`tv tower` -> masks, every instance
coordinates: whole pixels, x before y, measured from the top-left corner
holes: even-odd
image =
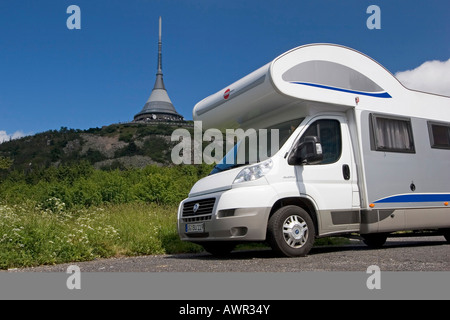
[[[169,97],[163,81],[162,64],[162,18],[159,16],[159,30],[158,53],[158,57],[156,79],[155,83],[150,96],[143,108],[139,113],[134,116],[134,122],[170,121],[184,121],[183,117],[179,114],[178,114]]]

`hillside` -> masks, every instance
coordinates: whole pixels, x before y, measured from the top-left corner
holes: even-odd
[[[113,169],[142,168],[150,164],[167,165],[171,164],[171,148],[173,144],[170,139],[173,130],[180,127],[191,128],[192,124],[188,122],[184,125],[179,125],[163,123],[151,124],[130,123],[124,124],[117,124],[85,130],[70,129],[63,127],[59,130],[52,130],[0,144],[0,157],[11,159],[13,163],[10,169],[25,170],[31,170],[35,168],[47,168],[51,166],[67,165],[86,160],[98,169]]]

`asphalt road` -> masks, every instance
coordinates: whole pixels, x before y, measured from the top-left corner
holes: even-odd
[[[207,253],[191,254],[162,255],[103,259],[87,262],[71,263],[78,266],[82,272],[287,272],[310,271],[366,271],[369,266],[378,265],[382,271],[450,271],[450,246],[441,235],[430,237],[390,238],[382,249],[370,249],[359,241],[353,239],[350,245],[318,247],[313,248],[307,257],[299,258],[287,258],[276,256],[270,249],[261,249],[249,251],[236,251],[226,258],[216,258]],[[54,266],[45,266],[33,268],[9,270],[11,272],[65,272],[70,264],[63,264]]]

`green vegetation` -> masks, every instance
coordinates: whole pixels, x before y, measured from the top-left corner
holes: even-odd
[[[19,204],[29,201],[45,207],[50,206],[47,199],[56,198],[63,202],[68,209],[86,208],[111,204],[122,204],[138,202],[145,203],[153,203],[163,205],[177,205],[182,199],[186,198],[190,189],[196,181],[210,172],[212,166],[202,165],[197,166],[191,165],[172,167],[162,167],[155,165],[148,166],[142,169],[135,168],[124,170],[114,170],[108,171],[95,169],[88,161],[83,161],[78,164],[25,171],[14,170],[9,173],[0,184],[0,201],[6,204]]]
[[[0,156],[0,170],[3,169],[9,169],[11,166],[13,162],[13,161],[8,158]]]
[[[163,124],[152,125],[138,124],[117,124],[99,128],[81,131],[64,127],[0,144],[0,269],[87,260],[102,257],[199,251],[201,247],[180,241],[176,228],[176,215],[179,202],[184,199],[195,182],[209,173],[212,166],[170,166],[170,135],[178,126]],[[137,157],[144,165],[133,166],[132,157]]]
[[[185,252],[196,252],[201,251],[201,247],[188,243],[183,243],[179,240],[176,228],[176,207],[141,203],[125,204],[68,210],[63,202],[56,198],[49,198],[46,208],[27,203],[20,205],[0,205],[0,269],[4,269],[70,262],[85,261],[103,257],[140,255]]]
[[[84,161],[74,165],[62,166],[24,172],[16,170],[10,171],[0,184],[0,269],[87,260],[102,257],[140,255],[200,251],[201,247],[179,241],[176,224],[177,205],[185,197],[194,183],[210,171],[211,167],[206,165],[194,166],[160,167],[155,165],[140,169],[135,169],[106,171],[94,169],[90,163]]]
[[[22,171],[33,170],[38,170],[52,166],[77,164],[81,161],[87,161],[98,168],[124,168],[133,167],[133,162],[128,158],[139,157],[145,157],[146,161],[141,167],[152,164],[170,165],[171,138],[172,132],[181,126],[164,124],[148,124],[128,123],[126,124],[116,124],[99,128],[93,128],[86,130],[76,130],[63,127],[59,130],[51,130],[31,136],[5,142],[0,144],[0,178],[5,175],[2,169],[9,168]],[[182,127],[192,130],[192,126],[189,122]],[[10,159],[14,162],[6,162]],[[111,161],[115,165],[110,165]]]

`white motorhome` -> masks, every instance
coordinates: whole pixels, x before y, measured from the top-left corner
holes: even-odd
[[[368,56],[349,48],[331,44],[314,44],[299,47],[285,53],[261,68],[198,103],[193,110],[194,121],[202,121],[203,129],[216,128],[223,130],[228,128],[257,129],[278,129],[280,142],[278,151],[251,164],[222,162],[218,164],[211,174],[194,185],[187,199],[180,204],[178,215],[178,231],[181,239],[203,245],[207,251],[216,254],[230,252],[237,243],[248,241],[268,241],[273,249],[287,256],[304,256],[308,253],[317,237],[357,233],[361,235],[368,246],[378,247],[383,245],[390,233],[403,230],[437,230],[450,242],[450,97],[441,96],[407,89],[386,69]]]

